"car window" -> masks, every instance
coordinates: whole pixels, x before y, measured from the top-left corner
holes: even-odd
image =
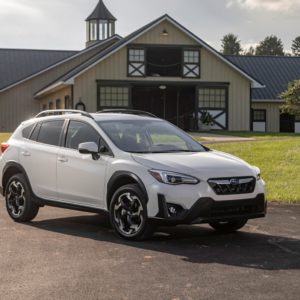
[[[175,126],[174,126],[167,122],[156,119],[145,119],[143,120],[124,120],[102,121],[98,121],[99,125],[109,137],[114,144],[123,151],[134,153],[157,153],[180,152],[203,152],[208,150],[188,135]]]
[[[28,139],[33,128],[36,123],[34,123],[30,125],[25,127],[22,131],[22,136],[27,139]]]
[[[38,123],[35,127],[29,138],[31,140],[36,141],[38,137],[39,132],[41,124],[42,123]]]
[[[101,138],[97,131],[89,125],[85,123],[78,121],[70,121],[67,133],[66,140],[66,148],[78,150],[79,144],[89,142],[94,142],[98,145],[100,145],[100,142]]]
[[[46,144],[55,146],[59,146],[60,135],[61,133],[64,122],[64,120],[54,120],[52,121],[43,122],[40,128],[37,140],[38,142]]]

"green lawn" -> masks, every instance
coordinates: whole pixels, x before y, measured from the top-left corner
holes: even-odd
[[[232,132],[224,131],[207,131],[203,133],[207,133],[221,135],[225,135],[242,137],[260,139],[285,139],[293,137],[299,137],[300,139],[300,132],[299,134],[291,133],[271,133],[257,132],[237,131]]]
[[[300,137],[295,137],[285,140],[274,140],[239,143],[216,144],[208,145],[212,149],[223,151],[237,156],[245,160],[251,164],[257,166],[261,169],[262,177],[267,182],[268,196],[268,200],[291,203],[300,203]]]

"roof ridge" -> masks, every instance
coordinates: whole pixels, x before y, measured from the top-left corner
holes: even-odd
[[[28,49],[24,48],[0,48],[0,51],[4,50],[4,51],[8,50],[17,51],[38,51],[42,52],[43,51],[60,52],[79,52],[83,50],[63,50],[47,49],[32,49],[26,48]]]
[[[300,56],[285,56],[279,55],[281,56],[269,55],[234,55],[230,54],[232,55],[224,55],[222,56],[229,57],[246,57],[253,58],[251,57],[256,58],[299,58],[300,60]]]

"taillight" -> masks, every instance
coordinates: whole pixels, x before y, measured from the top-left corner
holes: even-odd
[[[9,144],[7,143],[1,143],[0,147],[1,151],[1,153],[3,153],[9,148]]]

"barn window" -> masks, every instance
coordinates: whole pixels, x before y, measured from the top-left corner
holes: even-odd
[[[145,76],[145,50],[143,49],[129,49],[128,52],[128,76],[135,77],[141,77]]]
[[[226,107],[226,89],[222,88],[200,88],[199,91],[199,107],[202,108],[212,108],[225,109]]]
[[[129,105],[129,88],[127,87],[119,87],[108,86],[104,87],[100,87],[100,107],[128,107]]]
[[[266,110],[253,110],[253,122],[266,122]]]
[[[62,108],[61,105],[61,101],[62,100],[58,99],[56,101],[56,109],[61,109]]]
[[[184,50],[183,59],[183,77],[190,78],[199,78],[200,76],[200,52],[197,50]]]

